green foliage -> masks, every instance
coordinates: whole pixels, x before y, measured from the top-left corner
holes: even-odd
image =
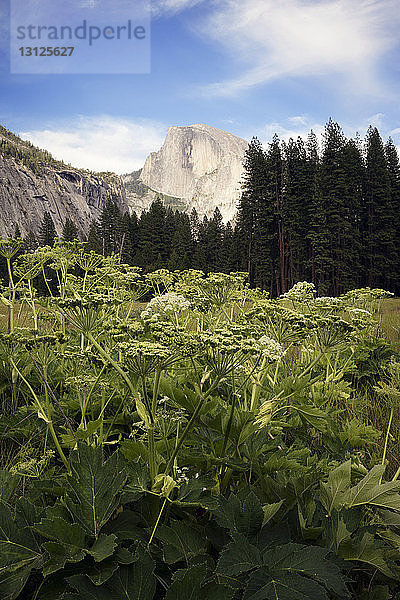
[[[148,600],[188,598],[209,600],[320,599],[385,597],[396,592],[400,571],[400,484],[395,472],[389,423],[383,431],[361,416],[368,399],[381,398],[390,406],[398,400],[398,361],[391,343],[375,337],[377,311],[383,290],[359,289],[338,298],[317,298],[313,284],[302,281],[276,301],[245,284],[246,273],[204,273],[192,270],[170,272],[163,268],[147,274],[120,261],[119,255],[103,256],[87,250],[82,243],[64,241],[19,256],[10,265],[13,295],[4,287],[3,301],[14,309],[13,327],[0,332],[0,392],[4,410],[0,418],[0,596],[12,600],[98,598]],[[39,297],[34,285],[38,272],[45,273],[53,296]],[[137,302],[146,295],[150,300],[145,307]]]

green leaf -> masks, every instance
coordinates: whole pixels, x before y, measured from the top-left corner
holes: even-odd
[[[267,568],[265,567],[259,569],[251,576],[243,596],[243,600],[328,600],[328,596],[325,589],[316,582],[311,579],[304,578],[296,573],[290,574],[283,574],[278,577],[271,576]]]
[[[0,470],[0,500],[7,502],[17,487],[20,480],[20,477],[12,474],[8,471],[4,470]]]
[[[191,478],[186,484],[180,486],[177,499],[174,503],[191,504],[201,506],[205,508],[216,508],[216,498],[212,494],[212,490],[216,484],[215,480],[205,476]]]
[[[121,567],[102,585],[94,585],[88,577],[81,575],[73,576],[67,579],[71,586],[79,592],[81,598],[88,600],[153,600],[156,588],[156,580],[154,576],[154,563],[148,555],[142,550],[140,560],[137,561],[130,565]]]
[[[130,453],[132,449],[129,445],[134,440],[125,440],[121,445],[122,452],[127,460],[129,461],[127,469],[129,479],[127,484],[124,489],[124,493],[122,503],[125,504],[125,503],[135,501],[142,497],[144,493],[148,491],[149,483],[150,481],[149,470],[147,466],[148,460],[148,455],[146,459],[146,463],[137,460],[137,456],[131,457]]]
[[[351,460],[349,460],[337,467],[329,473],[328,479],[327,483],[321,483],[320,500],[330,516],[333,509],[338,510],[343,504],[345,492],[350,488],[351,482]]]
[[[94,543],[92,547],[86,552],[93,557],[96,562],[100,562],[105,559],[112,555],[117,545],[115,541],[117,538],[115,534],[108,535],[100,534],[98,538]]]
[[[68,488],[65,500],[66,505],[76,521],[81,525],[88,534],[96,537],[103,526],[111,517],[118,506],[120,493],[126,480],[126,474],[116,452],[109,457],[107,461],[103,463],[103,455],[101,446],[95,448],[79,443],[78,450],[70,453],[70,462],[72,473],[68,478]]]
[[[16,600],[23,589],[30,575],[32,568],[40,564],[31,563],[28,565],[9,572],[2,572],[0,575],[0,598],[3,600]]]
[[[128,540],[137,540],[144,539],[145,533],[142,527],[139,527],[140,519],[139,515],[129,510],[123,510],[116,518],[109,521],[104,527],[103,531],[108,534],[112,533],[116,535],[119,541]]]
[[[165,595],[165,600],[231,600],[234,590],[218,584],[212,583],[202,586],[207,573],[207,568],[205,563],[193,566],[183,572],[179,572],[179,577],[175,579]]]
[[[118,560],[116,556],[113,556],[106,559],[101,562],[95,563],[89,566],[85,570],[86,574],[95,586],[99,586],[106,582],[113,574],[117,569],[119,565]]]
[[[223,496],[219,500],[219,505],[214,514],[218,523],[223,527],[251,537],[256,534],[261,529],[264,517],[262,506],[256,495],[251,491],[243,501],[233,494],[226,500]]]
[[[110,592],[109,600],[153,600],[156,588],[156,580],[154,574],[155,565],[149,556],[142,551],[141,558],[137,561],[130,565],[120,567],[113,575],[111,579],[107,582],[107,586]]]
[[[165,560],[169,565],[181,560],[187,560],[203,551],[206,542],[204,534],[192,523],[185,521],[172,521],[169,526],[164,525],[158,526],[154,536],[163,542],[163,550]]]
[[[260,552],[254,545],[250,544],[246,537],[240,534],[234,533],[232,536],[232,541],[226,546],[219,559],[216,571],[219,574],[230,576],[239,575],[261,565],[262,561]]]
[[[43,585],[41,586],[39,594],[37,600],[78,600],[82,597],[70,591],[71,589],[66,579],[62,578],[57,575],[47,578]]]
[[[313,579],[331,591],[342,597],[347,596],[347,591],[344,580],[336,564],[326,559],[329,550],[315,546],[306,546],[299,544],[290,543],[264,551],[263,557],[263,561],[274,575],[298,573]]]
[[[339,549],[339,553],[342,558],[347,561],[359,561],[371,565],[386,575],[391,578],[395,578],[394,572],[388,562],[385,555],[385,545],[374,537],[371,533],[365,532],[361,539],[357,538],[346,541],[342,543]]]
[[[68,583],[75,589],[76,589],[81,599],[90,600],[110,600],[109,589],[104,585],[98,586],[93,584],[87,576],[81,575],[75,575],[68,578]]]
[[[348,491],[345,497],[345,505],[350,508],[358,505],[368,504],[390,509],[400,511],[400,481],[389,482],[382,484],[380,483],[385,469],[385,465],[375,465],[359,483]]]
[[[84,551],[74,546],[52,541],[43,543],[43,547],[47,550],[49,557],[43,567],[43,574],[47,576],[63,568],[67,562],[72,563],[77,563],[84,559],[85,555]]]
[[[327,413],[316,407],[310,406],[305,404],[301,406],[293,406],[292,408],[296,410],[303,422],[305,422],[309,424],[313,427],[324,432],[327,428],[327,422],[331,417]]]
[[[11,512],[6,505],[0,502],[0,574],[6,571],[12,571],[29,566],[33,567],[41,557],[40,551],[34,546],[32,549],[29,544],[33,540],[29,539],[23,529],[19,530],[14,522]]]
[[[85,548],[85,533],[81,526],[75,523],[76,524],[67,523],[62,517],[56,517],[54,518],[45,518],[39,523],[36,524],[31,528],[35,531],[39,533],[44,537],[54,541],[57,541],[70,546],[80,549]]]
[[[264,517],[262,525],[266,525],[275,515],[283,504],[284,500],[279,501],[279,502],[271,504],[266,504],[262,507],[263,509]]]

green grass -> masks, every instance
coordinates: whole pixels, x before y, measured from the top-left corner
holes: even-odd
[[[382,302],[381,311],[380,323],[384,336],[394,342],[400,345],[400,298],[390,298],[392,299],[387,299]],[[31,318],[29,306],[22,306],[21,312],[18,308],[15,310],[16,320],[20,317],[19,322],[20,325],[29,326],[28,322]],[[0,303],[0,327],[4,328],[6,326],[8,317],[8,308]],[[146,303],[137,302],[135,304],[135,310],[143,309]],[[38,312],[40,312],[40,307],[38,307]]]
[[[394,299],[387,299],[383,301],[382,310],[382,317],[381,324],[384,335],[389,339],[396,343],[400,345],[400,298],[396,298]]]

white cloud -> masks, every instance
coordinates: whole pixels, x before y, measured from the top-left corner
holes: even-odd
[[[205,0],[152,0],[151,7],[153,16],[173,15],[195,6],[203,2]]]
[[[264,145],[271,141],[274,134],[278,134],[280,140],[287,141],[292,137],[295,141],[299,136],[306,139],[311,129],[319,138],[324,130],[325,125],[312,120],[305,116],[300,117],[289,117],[282,122],[274,122],[268,123],[259,128],[254,134],[261,140]]]
[[[163,124],[147,120],[131,121],[108,116],[90,117],[82,116],[72,122],[52,127],[48,129],[39,129],[20,132],[21,137],[30,141],[36,146],[46,149],[56,158],[78,167],[98,171],[113,171],[120,174],[127,173],[142,167],[147,156],[151,152],[159,149],[163,142],[167,128]]]
[[[316,135],[321,145],[322,143],[322,137],[326,124],[312,119],[306,115],[299,117],[290,117],[280,122],[279,121],[267,123],[251,134],[257,136],[265,146],[273,139],[274,134],[278,134],[279,139],[287,142],[291,137],[295,140],[300,137],[306,140],[311,129]],[[361,119],[358,123],[340,123],[345,136],[349,138],[354,138],[358,132],[362,139],[366,134],[369,126],[377,127],[381,135],[384,142],[391,136],[395,136],[400,133],[400,128],[392,129],[388,127],[383,113],[377,113],[365,119]],[[247,136],[248,139],[252,136]]]
[[[228,80],[216,82],[206,87],[204,93],[222,96],[232,96],[242,91],[284,76],[322,76],[336,74],[344,75],[347,82],[351,82],[352,89],[362,93],[377,93],[378,63],[382,56],[398,42],[397,30],[400,20],[398,0],[278,0],[222,0],[201,25],[193,25],[201,34],[221,45],[230,56],[237,74]]]

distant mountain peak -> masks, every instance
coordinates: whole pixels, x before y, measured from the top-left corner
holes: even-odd
[[[194,124],[186,126],[171,126],[168,130],[165,140],[160,150],[149,155],[141,172],[124,177],[128,189],[127,197],[132,209],[140,211],[147,207],[158,193],[173,205],[170,199],[175,199],[180,208],[189,212],[195,207],[200,217],[204,215],[211,216],[217,205],[225,221],[231,220],[235,215],[240,192],[240,183],[243,172],[243,161],[248,142],[230,133],[206,124]],[[144,193],[128,192],[131,185],[133,191],[140,182],[148,189]]]

